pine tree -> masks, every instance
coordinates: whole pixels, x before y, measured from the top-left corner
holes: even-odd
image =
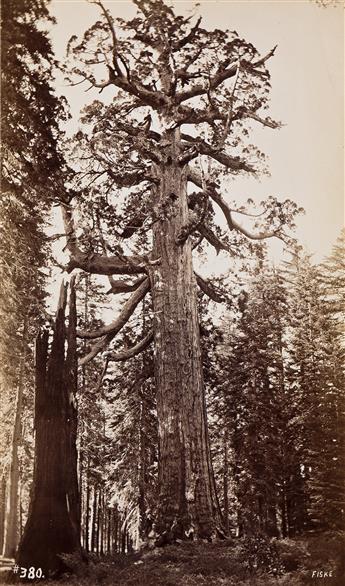
[[[324,285],[324,295],[329,302],[330,312],[334,319],[339,322],[340,329],[342,327],[345,317],[345,303],[344,299],[345,281],[345,229],[343,229],[334,246],[333,247],[331,255],[327,257],[321,266],[321,273],[320,277]]]
[[[225,314],[223,325],[223,340],[218,349],[219,361],[218,387],[213,398],[213,409],[218,415],[219,424],[227,443],[226,458],[233,482],[228,482],[228,501],[232,503],[230,515],[232,526],[236,527],[237,533],[248,535],[259,533],[269,536],[287,536],[292,532],[291,519],[294,512],[291,493],[294,489],[296,476],[291,476],[295,467],[299,468],[294,436],[290,429],[290,421],[294,417],[290,387],[286,378],[288,337],[287,325],[288,297],[285,280],[279,270],[271,268],[260,260],[254,273],[247,274],[247,286],[237,296],[237,303],[233,305],[229,315]]]
[[[8,402],[15,406],[13,417],[13,431],[10,449],[12,453],[9,476],[7,514],[4,541],[4,555],[14,556],[18,538],[18,514],[19,446],[22,440],[21,422],[26,395],[33,387],[32,340],[41,319],[44,295],[43,285],[45,280],[44,267],[47,254],[43,226],[50,199],[54,197],[54,175],[60,164],[60,159],[57,151],[58,121],[62,114],[61,106],[51,89],[53,57],[49,42],[45,33],[39,30],[36,21],[49,18],[45,2],[11,1],[5,0],[2,4],[1,18],[2,138],[2,191],[0,229],[2,235],[0,247],[1,265],[0,323],[1,333],[2,388],[8,396]]]
[[[344,414],[344,369],[344,349],[340,339],[339,331],[329,310],[327,298],[324,298],[320,269],[312,265],[306,257],[300,261],[297,266],[291,310],[292,340],[290,375],[292,390],[296,407],[296,418],[291,429],[299,443],[297,455],[300,470],[299,475],[303,479],[305,507],[307,518],[303,524],[313,528],[329,528],[342,526],[343,521],[344,467],[344,434],[343,430]]]

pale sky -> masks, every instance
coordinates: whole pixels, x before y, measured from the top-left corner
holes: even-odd
[[[231,198],[241,202],[249,197],[259,201],[269,195],[292,199],[307,210],[298,220],[297,236],[308,251],[315,254],[314,260],[318,261],[329,252],[344,224],[344,13],[342,5],[325,9],[308,0],[236,1],[201,1],[198,11],[203,18],[203,27],[235,30],[265,55],[276,43],[279,47],[268,65],[271,75],[272,90],[270,116],[283,122],[284,126],[280,131],[253,126],[252,142],[267,154],[271,177],[259,181],[252,178],[236,178],[231,185]],[[63,60],[67,40],[74,34],[81,35],[98,17],[100,9],[84,0],[53,0],[50,11],[58,20],[51,33],[58,60]],[[72,128],[77,128],[77,113],[86,101],[100,99],[99,92],[91,90],[85,94],[83,86],[66,87],[60,79],[57,88],[69,101],[74,119]],[[105,1],[106,6],[116,16],[125,18],[134,14],[133,4],[122,1]],[[193,2],[173,2],[176,13],[185,13],[193,8]]]

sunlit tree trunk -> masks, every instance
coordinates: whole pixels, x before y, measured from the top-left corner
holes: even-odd
[[[157,220],[154,225],[154,257],[158,264],[151,270],[151,278],[154,312],[155,358],[155,374],[157,393],[157,410],[159,425],[159,513],[157,529],[161,537],[158,543],[192,535],[210,537],[216,527],[216,509],[207,432],[197,304],[196,285],[192,265],[191,245],[189,241],[178,243],[178,236],[189,221],[187,200],[186,175],[183,167],[179,165],[180,147],[179,130],[166,131],[164,142],[165,164],[156,167],[159,184],[154,193]]]
[[[26,359],[27,353],[26,349],[27,339],[27,319],[25,316],[23,328],[23,344],[22,353],[20,361],[19,377],[18,382],[14,424],[12,440],[12,448],[7,505],[3,549],[3,556],[11,558],[15,556],[18,543],[18,530],[19,526],[18,505],[19,471],[19,459],[18,450],[21,439],[22,425],[22,409],[24,388],[25,370]]]

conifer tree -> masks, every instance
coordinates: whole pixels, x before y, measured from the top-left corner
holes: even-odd
[[[207,243],[217,250],[232,252],[239,242],[254,241],[274,236],[286,239],[284,228],[292,227],[296,206],[290,201],[281,203],[272,197],[263,202],[264,212],[250,228],[243,227],[226,196],[224,177],[228,174],[259,173],[263,156],[247,139],[249,122],[275,129],[280,125],[265,115],[270,87],[267,63],[274,53],[274,48],[261,57],[252,44],[241,39],[235,31],[207,31],[201,27],[201,18],[192,24],[191,19],[176,15],[170,6],[161,1],[139,0],[134,2],[138,10],[135,18],[127,22],[116,18],[99,1],[100,18],[85,34],[80,43],[72,36],[69,49],[78,83],[85,81],[90,88],[113,90],[116,99],[109,105],[98,100],[85,110],[83,131],[77,132],[74,149],[77,165],[84,161],[86,167],[77,173],[73,199],[66,197],[62,205],[70,257],[69,270],[79,268],[94,274],[133,276],[135,280],[113,280],[112,292],[131,292],[117,319],[105,327],[78,333],[81,338],[97,340],[81,362],[89,361],[111,342],[150,290],[153,301],[153,331],[124,352],[124,356],[137,354],[154,339],[154,357],[159,429],[159,497],[157,533],[164,540],[169,541],[192,534],[201,537],[211,537],[220,523],[211,465],[206,418],[197,305],[197,288],[215,300],[221,300],[213,286],[193,270],[192,251]],[[84,231],[84,242],[78,241],[73,208],[79,209],[79,216],[95,218]],[[213,220],[216,207],[222,211],[226,227],[224,234]],[[186,125],[195,129],[188,133]]]
[[[292,345],[289,377],[296,413],[291,431],[298,440],[297,458],[300,477],[303,481],[304,512],[306,517],[303,521],[303,526],[326,528],[340,527],[343,523],[344,465],[344,350],[339,331],[329,310],[329,300],[324,296],[320,268],[313,266],[307,257],[299,261],[296,268],[295,284],[291,304]],[[301,526],[301,518],[297,523]],[[334,312],[338,311],[337,304]]]
[[[58,121],[62,114],[61,105],[51,90],[53,58],[51,47],[45,33],[38,28],[37,21],[49,19],[46,3],[39,1],[3,1],[1,13],[1,21],[2,137],[2,187],[0,224],[1,236],[0,252],[1,264],[0,316],[2,377],[1,386],[14,408],[11,447],[7,444],[6,449],[12,452],[9,474],[7,510],[4,540],[4,555],[13,556],[18,542],[18,512],[19,448],[22,436],[23,407],[26,396],[33,387],[32,341],[42,316],[45,274],[44,268],[47,254],[43,225],[46,213],[54,196],[54,178],[61,161],[57,151]]]
[[[284,313],[286,309],[286,296],[281,278],[278,272],[259,266],[256,275],[250,282],[247,291],[243,290],[238,299],[239,312],[237,324],[233,324],[226,336],[222,349],[223,379],[222,385],[224,406],[226,415],[225,424],[228,428],[229,447],[231,451],[230,463],[235,483],[234,490],[237,500],[238,518],[237,523],[239,532],[247,535],[258,532],[273,536],[282,533],[283,470],[284,466],[284,434],[286,422],[284,418],[286,389],[284,382],[283,348],[285,344],[284,335]]]

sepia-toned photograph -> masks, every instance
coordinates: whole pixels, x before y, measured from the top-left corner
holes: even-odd
[[[1,0],[1,183],[0,234],[0,585],[27,583],[64,586],[345,586],[345,250],[344,205],[344,0],[5,0]]]

